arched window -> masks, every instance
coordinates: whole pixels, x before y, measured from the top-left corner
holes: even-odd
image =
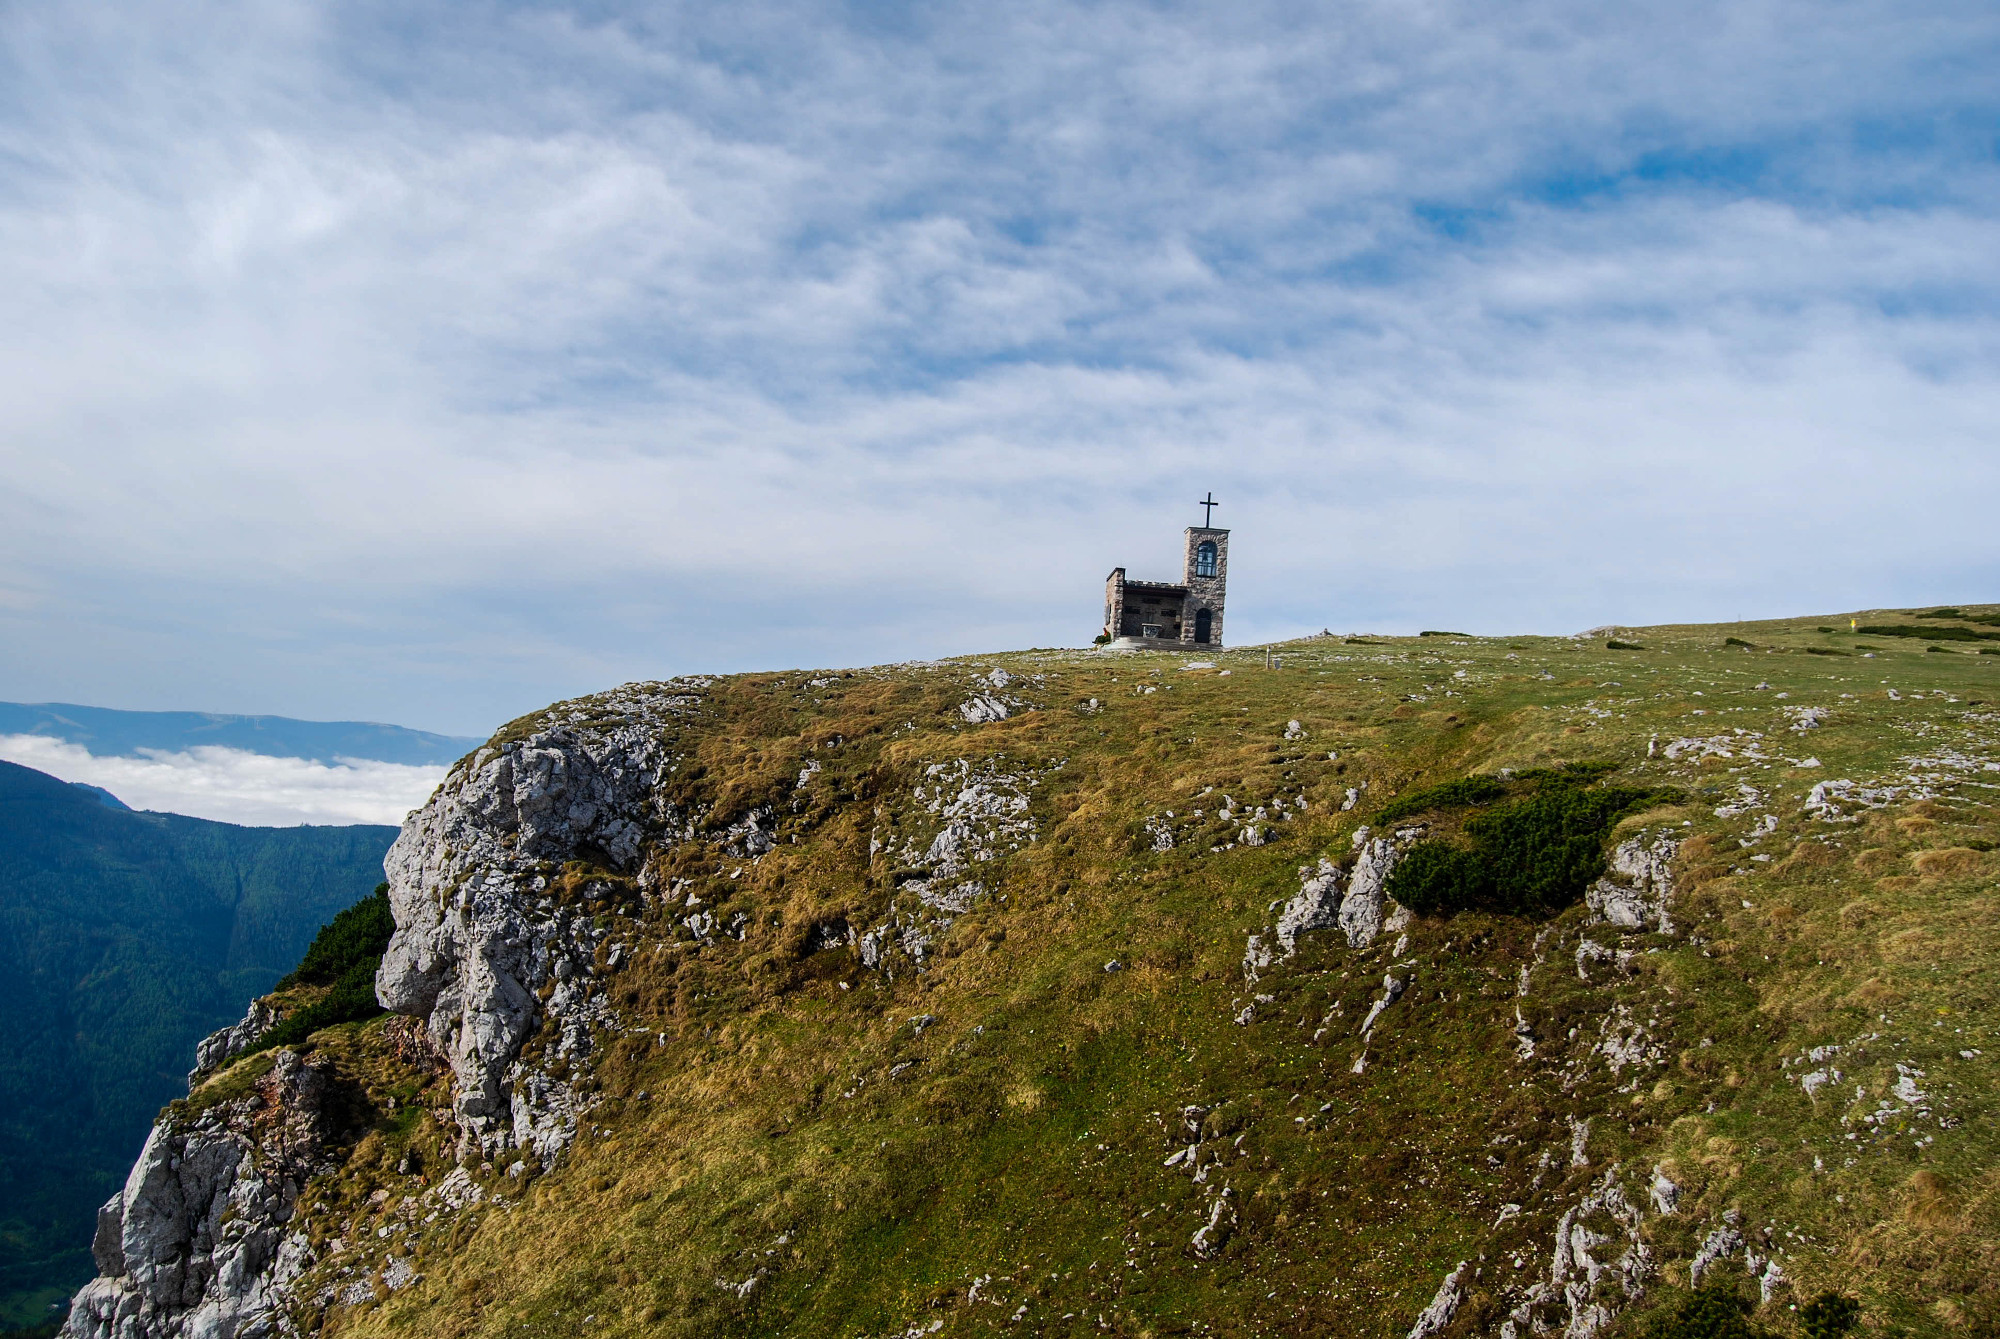
[[[1216,577],[1218,568],[1217,557],[1217,547],[1213,541],[1203,541],[1196,548],[1194,572],[1197,577]]]

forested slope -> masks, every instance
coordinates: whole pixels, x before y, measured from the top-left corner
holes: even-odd
[[[159,1106],[182,1091],[197,1039],[229,1020],[294,964],[318,925],[376,885],[393,827],[245,828],[179,816],[114,810],[87,791],[30,769],[0,762],[0,1057],[0,1324],[33,1320],[90,1274],[88,1248],[95,1209],[120,1184]]]

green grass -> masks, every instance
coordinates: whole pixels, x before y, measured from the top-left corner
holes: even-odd
[[[295,1045],[323,1029],[345,1023],[363,1021],[384,1013],[375,996],[375,977],[380,954],[375,959],[354,964],[321,996],[301,1004],[256,1040],[252,1049],[259,1051],[278,1046]]]
[[[682,761],[663,799],[713,822],[776,799],[778,847],[758,861],[728,859],[698,841],[659,849],[650,886],[681,878],[709,907],[746,914],[745,939],[697,948],[655,903],[572,879],[554,892],[648,951],[601,982],[625,1030],[604,1033],[588,1073],[600,1103],[566,1160],[500,1209],[438,1219],[412,1238],[420,1285],[325,1319],[324,1334],[758,1336],[1064,1334],[1403,1335],[1457,1260],[1484,1261],[1461,1325],[1499,1328],[1498,1279],[1545,1277],[1561,1216],[1615,1165],[1638,1200],[1655,1166],[1683,1187],[1682,1210],[1642,1228],[1661,1273],[1625,1325],[1669,1324],[1695,1248],[1727,1209],[1782,1248],[1792,1288],[1746,1323],[1799,1335],[1797,1306],[1833,1288],[1859,1299],[1864,1333],[1970,1333],[2000,1295],[2000,1088],[1991,1069],[2000,986],[2000,827],[1983,772],[1913,766],[1944,755],[2000,759],[1994,662],[1893,643],[1871,660],[1777,653],[1815,639],[1823,614],[1796,621],[1643,629],[1644,658],[1565,638],[1308,640],[1283,646],[1283,669],[1265,668],[1263,648],[1214,652],[1212,671],[1167,654],[1010,653],[923,667],[721,678],[659,742]],[[907,891],[905,842],[921,851],[937,828],[915,793],[931,765],[962,760],[1024,778],[1036,837],[978,866],[988,894],[941,932],[925,970],[865,971],[846,948],[810,950],[812,926],[876,924]],[[1409,819],[1481,862],[1480,895],[1359,948],[1319,931],[1247,984],[1242,957],[1318,860],[1353,861],[1355,832]],[[318,1034],[386,1102],[392,1083],[422,1087],[409,1129],[374,1123],[301,1220],[315,1239],[373,1243],[375,1189],[402,1195],[450,1165],[433,1080],[396,1069],[384,1019]],[[1610,844],[1639,833],[1680,837],[1675,934],[1619,937],[1571,900]],[[1038,710],[969,729],[954,708],[996,664]],[[1825,823],[1803,809],[1809,788],[1831,778],[1904,789],[1884,806]],[[1923,1070],[1933,1116],[1869,1120],[1901,1066]],[[1222,1183],[1238,1222],[1212,1259],[1189,1248]],[[1186,1146],[1188,1105],[1217,1160],[1204,1183],[1163,1162]],[[1648,1058],[1612,1073],[1601,1048],[1627,1019],[1645,1029]],[[1266,806],[1267,843],[1249,847],[1217,813],[1226,794],[1240,812]],[[1842,1081],[1807,1096],[1798,1060],[1837,1045]],[[1359,1035],[1392,970],[1408,989]],[[1588,1167],[1570,1166],[1571,1120],[1586,1120]],[[824,767],[802,793],[789,788],[808,758]],[[1740,846],[1766,811],[1778,827]],[[1828,713],[1800,733],[1796,707]],[[1761,803],[1726,816],[1749,785]],[[395,1171],[412,1147],[426,1170]]]

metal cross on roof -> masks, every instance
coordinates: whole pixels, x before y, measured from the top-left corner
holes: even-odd
[[[1213,498],[1212,490],[1208,490],[1207,498],[1196,504],[1205,507],[1204,522],[1204,528],[1210,528],[1212,519],[1212,508],[1220,504]]]

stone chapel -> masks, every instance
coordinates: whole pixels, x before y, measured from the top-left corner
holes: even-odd
[[[1223,622],[1229,530],[1204,526],[1185,529],[1184,572],[1180,584],[1127,579],[1123,566],[1113,570],[1107,580],[1104,634],[1113,648],[1185,651],[1194,647],[1220,647],[1223,642]]]

